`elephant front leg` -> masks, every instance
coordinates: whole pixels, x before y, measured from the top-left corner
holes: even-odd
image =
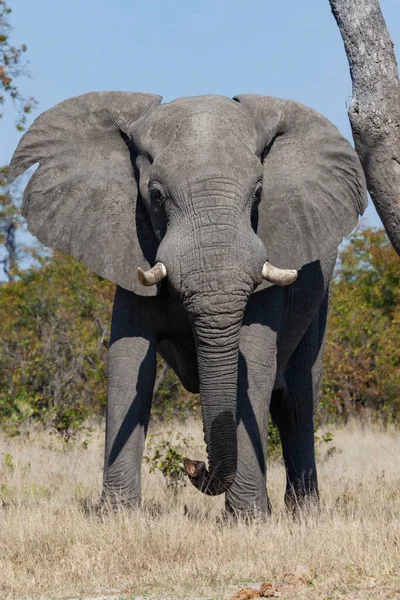
[[[108,386],[104,475],[102,500],[110,502],[114,506],[121,504],[128,506],[139,506],[141,498],[141,463],[149,420],[156,369],[156,347],[157,341],[155,332],[145,327],[140,314],[139,300],[130,292],[117,288],[114,306],[108,364]]]
[[[238,374],[237,437],[238,453],[237,472],[234,482],[226,494],[225,508],[228,514],[253,518],[271,513],[266,484],[266,464],[268,441],[268,424],[270,399],[276,376],[276,336],[278,312],[274,308],[276,292],[271,289],[256,295],[251,299],[245,317],[241,334]],[[265,315],[265,302],[271,310]]]

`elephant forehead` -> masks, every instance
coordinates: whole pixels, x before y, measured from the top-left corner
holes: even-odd
[[[159,144],[163,146],[179,145],[191,150],[198,148],[211,147],[224,149],[229,148],[231,153],[238,151],[244,146],[254,152],[257,144],[257,131],[254,121],[239,103],[224,97],[211,95],[189,98],[180,98],[168,104],[158,106],[151,114],[146,124],[147,136],[150,145]]]

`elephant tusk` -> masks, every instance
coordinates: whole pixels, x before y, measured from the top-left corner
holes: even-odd
[[[263,278],[271,283],[281,286],[285,286],[290,284],[294,282],[297,278],[298,274],[297,270],[282,269],[275,267],[268,262],[263,265],[262,274]]]
[[[141,285],[146,286],[151,286],[155,285],[160,282],[165,278],[167,274],[167,270],[164,264],[158,261],[151,269],[147,271],[143,271],[139,266],[138,271],[138,279]]]

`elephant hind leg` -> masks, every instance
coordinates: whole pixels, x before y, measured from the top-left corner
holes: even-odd
[[[160,355],[165,361],[174,371],[186,389],[192,393],[199,393],[199,377],[197,365],[197,356],[194,341],[188,335],[188,339],[178,341],[167,339],[162,339],[158,345],[157,350]]]
[[[314,446],[314,431],[312,411],[310,407],[311,401],[304,397],[300,400],[289,390],[276,390],[272,393],[271,404],[271,415],[274,423],[278,428],[282,444],[282,449],[286,472],[286,480],[285,503],[288,508],[294,511],[318,500],[318,488]]]
[[[285,503],[292,510],[318,501],[318,489],[314,443],[314,413],[319,398],[326,323],[329,298],[328,291],[318,312],[290,359],[285,372],[285,388],[276,390],[272,394],[270,411],[274,422],[278,427],[281,439],[283,455],[286,471],[286,482]]]

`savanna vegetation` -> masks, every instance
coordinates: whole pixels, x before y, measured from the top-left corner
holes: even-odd
[[[138,598],[204,600],[245,600],[260,596],[255,590],[238,593],[243,588],[267,589],[286,600],[396,600],[400,594],[400,485],[399,462],[400,435],[389,426],[385,432],[376,425],[364,428],[351,424],[341,429],[333,429],[334,440],[318,447],[317,458],[322,505],[318,512],[303,514],[296,520],[289,518],[284,507],[285,472],[281,460],[269,461],[268,486],[273,512],[268,522],[220,524],[224,497],[206,497],[190,486],[171,486],[159,470],[150,473],[147,462],[143,464],[143,505],[141,510],[98,513],[96,509],[101,483],[104,442],[104,428],[96,428],[88,440],[81,433],[66,444],[59,436],[32,430],[30,435],[7,438],[0,434],[1,523],[0,532],[0,597],[4,600],[26,599],[97,598],[101,600],[133,600]],[[191,453],[205,457],[200,421],[190,419],[184,424],[173,424],[182,446],[189,442]],[[165,436],[165,425],[151,423],[152,436]],[[300,571],[300,577],[287,577]],[[154,456],[152,447],[146,453]]]

